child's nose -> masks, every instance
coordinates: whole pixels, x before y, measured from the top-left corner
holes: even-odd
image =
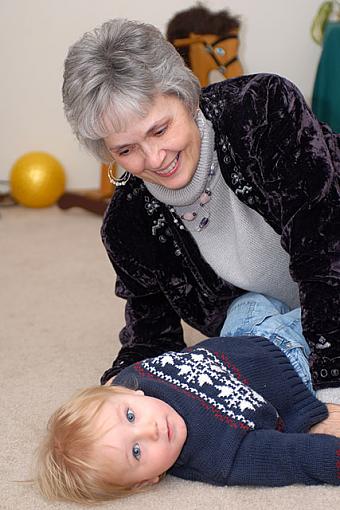
[[[157,423],[158,422],[152,421],[144,425],[143,432],[143,434],[145,438],[155,441],[157,441],[159,437],[159,431]]]

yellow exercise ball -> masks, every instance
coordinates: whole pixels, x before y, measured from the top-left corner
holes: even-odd
[[[11,194],[16,201],[24,206],[37,208],[44,207],[54,204],[64,192],[65,186],[65,175],[63,167],[58,160],[49,154],[44,152],[31,152],[25,154],[16,161],[11,170],[10,178]]]

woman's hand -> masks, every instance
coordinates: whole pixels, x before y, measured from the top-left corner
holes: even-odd
[[[334,435],[335,436],[340,437],[340,405],[332,404],[326,404],[329,414],[329,415],[326,419],[312,427],[309,432],[314,433]]]

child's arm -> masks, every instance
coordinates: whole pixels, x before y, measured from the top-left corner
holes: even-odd
[[[314,485],[326,483],[340,486],[340,439],[329,435],[297,433],[284,433],[272,430],[255,430],[246,435],[235,457],[234,462],[227,480],[227,485],[246,485],[281,486],[299,483],[310,485]]]

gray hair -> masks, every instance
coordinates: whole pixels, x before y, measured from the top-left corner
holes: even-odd
[[[200,88],[199,81],[187,67],[175,48],[168,42],[157,28],[149,24],[117,18],[109,21],[93,31],[85,33],[82,38],[70,48],[65,63],[63,90],[63,100],[66,117],[80,143],[86,146],[92,154],[101,160],[108,162],[111,158],[102,139],[112,131],[119,131],[123,129],[131,113],[145,116],[157,94],[176,95],[193,115],[198,107]]]

